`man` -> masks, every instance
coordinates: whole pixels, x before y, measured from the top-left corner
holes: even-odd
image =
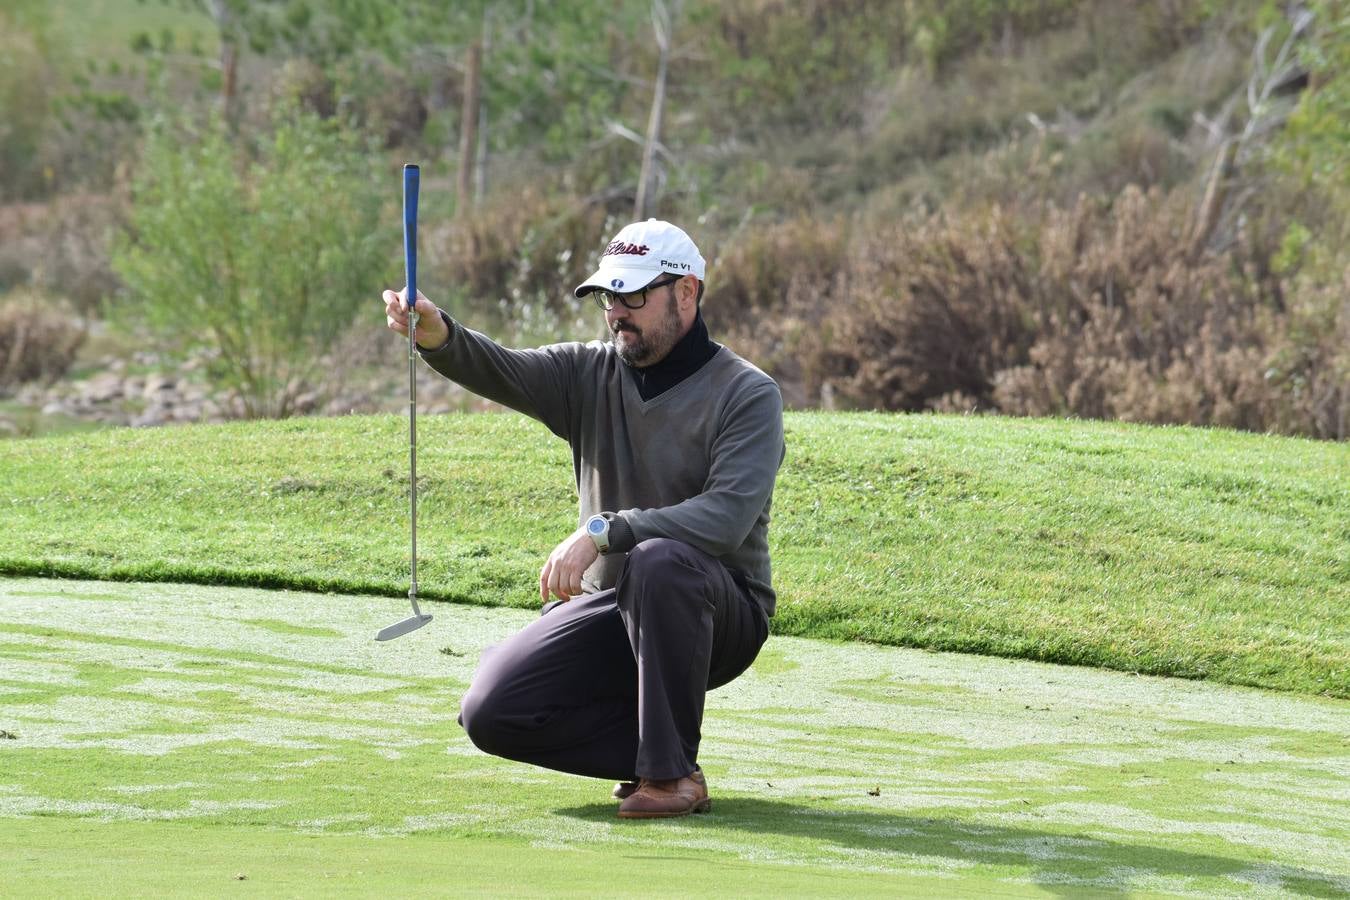
[[[765,639],[775,606],[766,536],[774,481],[784,455],[781,396],[773,379],[710,338],[699,311],[704,288],[705,261],[687,234],[671,224],[653,219],[625,227],[607,247],[594,274],[574,290],[577,297],[593,296],[604,311],[612,342],[555,344],[532,350],[507,349],[453,321],[419,293],[417,345],[429,366],[476,393],[538,419],[571,445],[579,503],[579,528],[560,542],[542,566],[539,585],[544,614],[504,643],[486,649],[461,708],[460,721],[477,747],[496,755],[580,775],[616,779],[620,818],[669,817],[708,810],[711,800],[697,760],[705,692],[731,681],[752,663]],[[384,291],[388,327],[406,337],[408,316],[402,294]]]

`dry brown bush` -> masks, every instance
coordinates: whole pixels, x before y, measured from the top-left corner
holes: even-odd
[[[534,188],[526,188],[512,195],[503,195],[427,235],[435,250],[429,256],[436,260],[427,283],[450,285],[462,302],[472,304],[477,312],[489,305],[507,325],[524,335],[534,331],[521,323],[536,321],[545,332],[551,321],[574,322],[583,306],[570,294],[573,287],[590,274],[608,234],[618,231],[599,204],[578,202],[564,196],[549,197]]]
[[[714,273],[716,319],[735,346],[786,382],[789,403],[921,410],[946,395],[964,394],[987,406],[993,371],[1018,359],[1031,338],[1023,311],[1032,285],[1007,216],[996,209],[985,214],[932,219],[912,226],[897,223],[879,230],[799,220],[763,230],[725,255]]]
[[[710,279],[710,323],[736,347],[779,379],[791,404],[904,410],[987,410],[1026,415],[1061,415],[1145,422],[1208,425],[1343,438],[1350,413],[1350,284],[1281,283],[1269,271],[1270,242],[1262,235],[1241,240],[1222,253],[1194,250],[1189,239],[1194,197],[1129,187],[1108,203],[1081,199],[1071,208],[936,215],[914,224],[813,223],[808,218],[760,228],[724,253]]]
[[[832,312],[835,343],[828,375],[840,395],[851,405],[898,409],[927,409],[957,395],[987,406],[993,373],[1023,357],[1032,336],[1026,311],[1034,289],[1033,275],[1017,246],[1017,237],[1009,217],[996,208],[984,214],[934,217],[923,223],[871,235],[866,244],[853,246],[855,254],[842,296]]]
[[[68,304],[52,302],[34,292],[25,290],[12,293],[0,302],[0,392],[23,382],[58,379],[68,370],[86,336],[84,328],[71,324],[76,320]]]
[[[1190,250],[1187,198],[1127,188],[1107,210],[1082,200],[1071,210],[1051,210],[1039,232],[1039,287],[1034,310],[1037,337],[1024,364],[997,373],[994,400],[1000,410],[1031,415],[1061,414],[1142,422],[1218,425],[1262,431],[1273,423],[1279,393],[1265,380],[1265,362],[1278,331],[1279,314],[1243,269],[1252,248],[1237,247],[1227,255],[1198,255]]]
[[[780,223],[752,224],[719,243],[719,255],[709,260],[708,291],[703,310],[712,334],[778,377],[789,405],[807,406],[819,403],[819,366],[822,358],[817,333],[836,294],[838,277],[847,270],[849,229],[841,220],[817,221],[804,215]]]

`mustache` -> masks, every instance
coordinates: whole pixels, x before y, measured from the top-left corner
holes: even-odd
[[[626,323],[619,322],[615,324],[612,328],[613,333],[617,334],[617,333],[625,331],[640,335],[641,333],[639,329]]]

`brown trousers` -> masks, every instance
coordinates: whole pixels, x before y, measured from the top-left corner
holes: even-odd
[[[706,691],[731,681],[750,666],[768,635],[767,619],[760,608],[717,559],[685,543],[667,539],[644,541],[629,553],[613,589],[547,605],[541,617],[504,642],[486,649],[463,701],[459,720],[474,743],[487,753],[570,773],[618,780],[679,778],[696,769]]]

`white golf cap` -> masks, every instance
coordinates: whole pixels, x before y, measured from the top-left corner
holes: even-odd
[[[613,239],[602,254],[597,271],[574,290],[575,297],[583,297],[597,289],[626,293],[641,290],[663,273],[693,275],[702,281],[705,274],[705,261],[691,238],[681,228],[655,218],[625,226]]]

